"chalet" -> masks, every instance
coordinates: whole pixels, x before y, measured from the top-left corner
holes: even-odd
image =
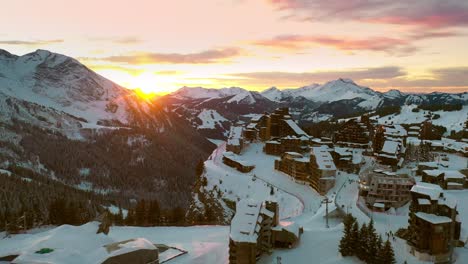
[[[446,170],[433,169],[429,170],[422,170],[422,181],[427,183],[436,184],[445,189],[451,190],[452,189],[462,189],[467,187],[466,175],[465,175],[459,171],[455,170]]]
[[[305,136],[298,137],[296,136],[288,136],[274,140],[266,141],[264,148],[264,152],[270,155],[280,155],[285,152],[297,152],[304,153],[308,151],[309,147],[309,137]]]
[[[362,151],[359,151],[358,149],[338,147],[335,147],[331,153],[336,167],[342,170],[345,170],[349,172],[353,172],[357,173],[359,170],[363,161]]]
[[[223,154],[223,163],[238,170],[239,171],[245,173],[249,172],[255,168],[255,165],[250,162],[242,160],[239,156],[232,152],[228,151]]]
[[[409,251],[419,259],[425,261],[429,261],[437,263],[446,263],[450,258],[450,252],[449,247],[453,240],[458,241],[460,237],[461,224],[457,216],[456,201],[444,196],[443,192],[440,186],[426,183],[419,183],[411,188],[411,202],[407,241],[409,247]]]
[[[276,138],[288,136],[294,136],[299,137],[304,136],[308,136],[306,132],[303,131],[291,117],[289,113],[289,108],[285,107],[286,108],[279,108],[274,111],[269,117],[270,121],[265,123],[269,128],[265,130],[269,131],[270,137]]]
[[[310,154],[310,162],[311,174],[310,183],[313,188],[319,193],[324,194],[330,189],[334,186],[335,182],[336,172],[336,167],[334,163],[333,159],[327,147],[312,147]]]
[[[306,157],[299,153],[295,152],[285,152],[281,157],[281,159],[275,160],[275,169],[283,172],[293,177],[297,180],[308,182],[311,175],[310,160]]]
[[[426,140],[436,140],[440,139],[440,136],[436,133],[431,120],[426,120],[421,124],[420,137],[421,139]]]
[[[274,247],[291,247],[296,244],[299,239],[302,229],[295,225],[289,225],[286,223],[280,223],[279,218],[279,209],[277,203],[268,201],[262,202],[251,200],[241,200],[236,205],[236,213],[231,222],[229,248],[229,264],[238,263],[247,264],[254,263],[265,253],[271,253]]]
[[[343,124],[335,134],[334,137],[334,142],[340,145],[358,147],[367,148],[371,139],[373,135],[373,127],[367,119],[366,123],[362,122],[356,118],[349,120]]]
[[[400,125],[381,125],[376,128],[373,143],[373,148],[375,153],[376,153],[380,152],[384,145],[386,141],[390,141],[401,142],[403,147],[406,144],[407,132],[405,128]]]
[[[226,150],[238,154],[240,154],[244,146],[243,131],[243,127],[241,126],[231,126],[229,134],[227,141]]]
[[[419,126],[410,126],[407,133],[408,135],[408,137],[419,138],[420,136],[421,127]]]
[[[384,211],[390,208],[398,208],[404,205],[411,200],[410,190],[415,183],[414,179],[405,174],[398,175],[394,172],[390,172],[379,169],[374,169],[376,170],[366,172],[360,175],[359,195],[363,197],[368,207],[378,211]]]
[[[379,161],[383,164],[388,165],[401,167],[403,153],[405,152],[405,148],[402,143],[403,142],[399,141],[386,140],[382,148],[378,154],[377,156]]]

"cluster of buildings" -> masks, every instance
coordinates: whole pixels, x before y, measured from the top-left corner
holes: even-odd
[[[275,169],[283,172],[293,177],[298,181],[308,184],[318,192],[324,194],[334,186],[337,169],[335,165],[332,157],[327,147],[323,146],[319,147],[312,147],[308,156],[295,152],[286,152],[282,154],[280,159],[275,160]]]
[[[354,118],[347,120],[335,134],[334,137],[334,141],[337,145],[344,146],[363,148],[369,148],[369,142],[371,142],[374,136],[374,125],[367,114],[365,114],[358,118]]]
[[[456,208],[457,204],[455,200],[445,196],[440,186],[427,183],[419,183],[411,188],[411,202],[407,240],[409,251],[420,260],[438,263],[449,263],[452,253],[453,247],[458,246],[460,235],[461,225]]]
[[[467,179],[468,175],[468,166],[466,169],[460,170],[449,169],[448,166],[447,161],[439,162],[422,162],[418,164],[417,174],[421,176],[422,182],[430,183],[439,185],[441,188],[449,190],[458,190],[468,188],[468,183]]]
[[[316,139],[312,138],[298,126],[296,122],[292,119],[288,108],[279,108],[272,113],[255,116],[246,126],[235,126],[231,128],[228,139],[226,148],[227,152],[224,154],[223,161],[227,165],[235,168],[242,172],[250,172],[255,166],[243,160],[236,154],[240,154],[246,142],[250,142],[259,140],[265,143],[263,150],[266,154],[278,156],[279,157],[275,162],[275,169],[283,172],[293,177],[300,182],[309,185],[319,192],[323,194],[333,187],[335,182],[336,168],[334,159],[340,160],[341,165],[348,168],[359,159],[353,159],[354,152],[349,153],[342,149],[336,157],[332,156],[333,148],[329,147],[334,145],[331,140],[326,138]]]
[[[377,211],[385,211],[391,208],[399,208],[411,200],[410,190],[415,183],[413,178],[406,174],[399,174],[381,169],[376,169],[360,174],[359,195],[365,200],[367,207]]]
[[[247,199],[237,202],[235,215],[231,222],[230,230],[229,253],[229,264],[248,264],[255,263],[260,258],[262,254],[270,254],[274,248],[290,248],[296,245],[302,233],[302,228],[292,223],[281,223],[279,220],[279,210],[277,202],[263,201],[258,201]]]

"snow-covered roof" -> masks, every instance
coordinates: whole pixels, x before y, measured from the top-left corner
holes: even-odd
[[[385,127],[385,132],[383,133],[387,136],[398,137],[402,137],[407,136],[407,132],[405,128],[400,125],[395,125],[392,127]]]
[[[224,153],[223,156],[236,162],[242,165],[242,166],[246,166],[246,167],[250,166],[254,166],[254,164],[252,162],[243,160],[240,156],[232,152],[228,151]]]
[[[400,144],[398,142],[386,140],[383,146],[382,151],[382,152],[390,154],[397,154],[398,152],[399,146]]]
[[[286,119],[288,120],[284,120],[297,135],[307,135],[307,133],[306,133],[291,119]]]
[[[335,147],[334,149],[335,153],[336,153],[341,156],[343,157],[344,156],[352,156],[353,154],[351,149],[347,148],[339,147]]]
[[[424,173],[429,176],[433,177],[437,177],[443,174],[445,180],[450,179],[464,179],[466,176],[459,171],[455,170],[443,170],[436,169],[432,170],[423,170]]]
[[[230,131],[227,142],[228,145],[240,145],[240,141],[242,137],[243,127],[239,126],[231,126]]]
[[[438,185],[427,183],[421,182],[419,182],[411,188],[411,192],[418,193],[424,195],[429,196],[431,200],[437,200],[442,192],[442,188]]]
[[[262,221],[262,215],[265,215],[269,217],[273,217],[274,213],[266,209],[264,202],[257,201],[250,199],[246,199],[239,201],[236,205],[236,213],[234,217],[231,222],[230,237],[233,241],[238,242],[256,243],[259,233],[260,227],[259,225]]]
[[[289,155],[296,158],[302,158],[303,156],[303,155],[297,152],[285,152],[285,154]]]
[[[333,161],[333,159],[330,153],[326,148],[320,147],[313,147],[311,151],[311,153],[315,159],[319,169],[324,170],[336,170],[336,167]]]
[[[277,231],[284,230],[294,234],[297,237],[301,236],[300,235],[300,229],[299,225],[295,222],[287,221],[281,221],[278,225],[272,228],[274,230],[279,230]]]
[[[449,217],[443,216],[439,216],[434,214],[430,214],[422,212],[418,212],[414,214],[417,216],[417,217],[426,221],[433,224],[438,224],[449,223],[452,221]]]
[[[423,205],[429,205],[431,204],[430,200],[422,198],[419,198],[418,200],[418,204]]]
[[[378,208],[385,208],[385,204],[383,203],[379,203],[377,202],[373,204],[373,207]]]

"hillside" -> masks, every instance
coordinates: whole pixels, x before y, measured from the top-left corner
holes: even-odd
[[[141,99],[135,92],[120,86],[92,71],[73,58],[43,50],[39,50],[22,56],[14,55],[0,49],[0,169],[11,170],[13,166],[18,166],[53,180],[84,191],[90,191],[112,197],[114,204],[129,206],[131,200],[156,199],[165,207],[186,206],[190,198],[191,188],[195,181],[195,167],[198,162],[208,156],[214,146],[189,125],[186,120],[167,110],[161,104]],[[23,199],[19,192],[17,197],[12,200],[16,203]]]

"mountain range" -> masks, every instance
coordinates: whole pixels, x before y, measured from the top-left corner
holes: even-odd
[[[337,79],[321,85],[315,84],[294,89],[280,90],[274,87],[261,92],[250,91],[239,87],[216,89],[184,87],[168,95],[150,100],[141,98],[133,91],[118,85],[94,72],[73,58],[41,49],[21,57],[0,49],[0,169],[9,173],[20,173],[21,178],[51,180],[82,191],[96,193],[112,200],[114,204],[127,204],[138,199],[157,199],[167,207],[186,206],[190,203],[192,188],[197,181],[196,166],[207,157],[216,146],[206,139],[224,139],[232,123],[245,121],[252,115],[272,111],[278,107],[289,107],[294,117],[302,124],[351,116],[370,111],[378,111],[387,107],[413,105],[462,105],[465,116],[468,93],[451,94],[445,93],[417,94],[404,93],[394,90],[383,93],[359,85],[348,79]]]
[[[269,112],[278,107],[289,107],[295,119],[304,124],[359,115],[365,112],[372,112],[392,107],[399,107],[407,105],[421,106],[426,105],[468,105],[468,92],[452,94],[436,92],[427,94],[405,93],[395,90],[390,90],[386,92],[381,92],[356,84],[353,80],[340,78],[323,84],[314,84],[298,88],[281,90],[275,87],[270,88],[260,92],[250,91],[237,87],[213,89],[198,87],[191,88],[184,87],[168,95],[162,100],[171,105],[173,110],[186,118],[205,135],[212,137],[224,137],[230,124],[226,121],[236,122],[241,115],[256,114]],[[216,128],[208,129],[203,125],[209,122],[217,124]],[[207,111],[213,114],[211,119],[204,113]]]

